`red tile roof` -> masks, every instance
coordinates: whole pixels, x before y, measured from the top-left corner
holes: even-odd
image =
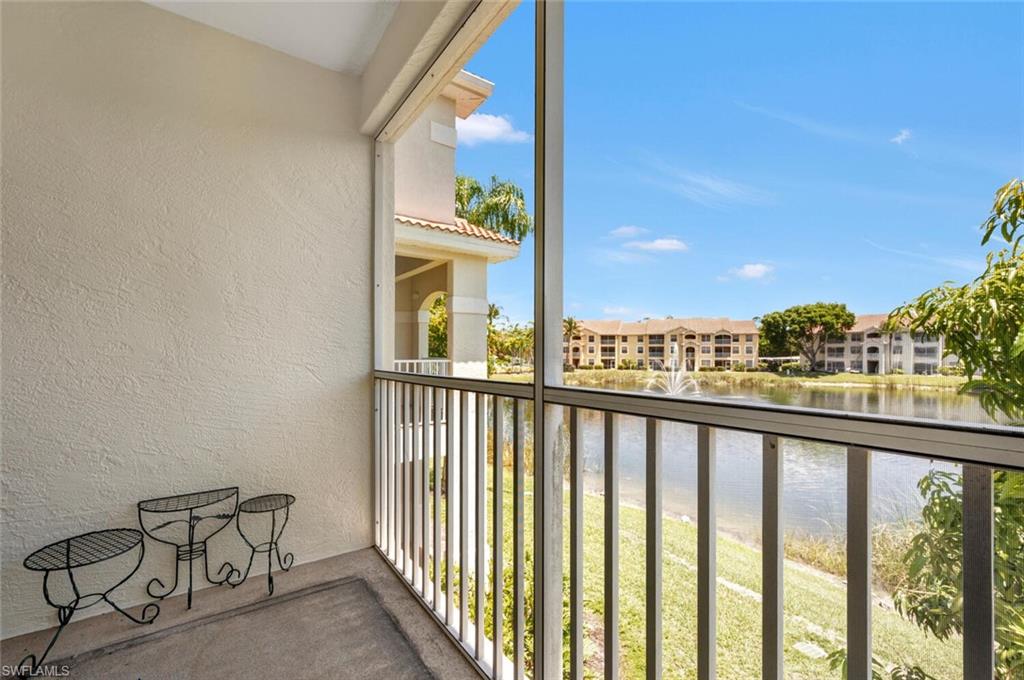
[[[510,245],[519,245],[519,241],[498,232],[471,224],[464,219],[456,217],[454,224],[435,222],[404,215],[396,215],[395,220],[400,223],[421,228],[487,240]]]

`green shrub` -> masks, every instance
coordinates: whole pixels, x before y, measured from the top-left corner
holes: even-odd
[[[629,358],[624,358],[619,361],[617,368],[620,370],[637,370],[637,363],[635,359]]]

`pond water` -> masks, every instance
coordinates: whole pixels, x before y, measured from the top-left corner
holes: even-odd
[[[946,420],[992,422],[972,397],[960,395],[951,390],[920,390],[868,388],[822,389],[811,387],[763,389],[730,386],[706,389],[703,394],[714,398]],[[844,447],[802,440],[784,439],[782,447],[784,462],[783,511],[785,530],[822,536],[846,533],[846,460]],[[761,528],[761,437],[755,434],[720,429],[716,432],[717,468],[717,510],[720,529],[757,541]],[[873,518],[876,523],[919,518],[922,503],[916,484],[930,469],[959,470],[958,465],[915,457],[877,452],[872,461]],[[663,500],[666,513],[696,519],[696,426],[667,422],[663,427]],[[644,496],[645,428],[642,418],[620,418],[620,493],[623,501],[642,505]],[[585,481],[588,491],[603,491],[603,414],[586,410],[580,414]]]

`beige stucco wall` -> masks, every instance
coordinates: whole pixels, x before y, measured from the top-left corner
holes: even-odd
[[[443,223],[453,223],[455,216],[455,148],[434,140],[431,135],[432,123],[451,130],[454,140],[455,111],[453,99],[439,97],[415,120],[395,144],[395,213]]]
[[[3,147],[2,621],[3,637],[55,624],[54,611],[42,603],[41,576],[21,568],[22,558],[45,543],[96,528],[137,525],[135,501],[158,495],[238,484],[244,497],[284,490],[298,497],[282,543],[301,563],[371,544],[370,340],[371,142],[357,131],[359,82],[142,4],[2,4]],[[150,542],[139,574],[118,593],[126,604],[142,602],[144,580],[157,575],[169,583],[174,549]],[[213,568],[244,553],[232,527],[210,541]]]

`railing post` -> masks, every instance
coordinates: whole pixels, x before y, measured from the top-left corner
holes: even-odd
[[[784,651],[783,640],[784,621],[783,566],[784,544],[782,526],[783,458],[778,437],[764,434],[762,449],[763,474],[762,479],[762,569],[763,573],[762,618],[762,676],[763,680],[783,680]]]
[[[524,403],[518,399],[514,402],[513,419],[513,558],[514,579],[513,590],[513,620],[515,680],[525,680],[525,615],[524,606],[525,584],[525,501],[524,420]]]
[[[716,540],[717,526],[715,508],[715,470],[716,466],[715,433],[713,428],[702,425],[697,428],[697,445],[698,532],[698,680],[715,680],[717,673],[716,600]]]
[[[619,527],[618,415],[605,411],[604,418],[604,598],[604,675],[606,680],[617,680],[619,676]]]
[[[462,390],[460,409],[460,468],[459,472],[460,482],[459,515],[459,584],[460,640],[468,642],[469,605],[468,598],[468,568],[471,563],[467,557],[469,550],[469,514],[468,510],[469,488],[469,448],[470,444],[469,433],[469,393]]]
[[[648,680],[661,680],[663,657],[662,642],[662,594],[663,544],[662,521],[662,471],[661,422],[654,418],[646,418],[646,560],[646,676]]]
[[[569,412],[570,472],[570,652],[570,680],[582,680],[583,676],[583,493],[583,459],[580,444],[580,434],[579,427],[580,415],[578,407],[571,407]]]
[[[848,675],[850,679],[870,680],[872,667],[871,636],[871,545],[870,510],[871,452],[860,447],[849,447],[847,455],[847,561],[847,637]]]
[[[454,458],[456,450],[455,435],[455,391],[449,388],[446,392],[446,418],[445,422],[446,434],[445,468],[447,488],[446,498],[445,559],[445,622],[450,627],[455,626],[454,612],[454,576],[455,508],[452,503],[455,496],[455,473]]]
[[[475,656],[478,661],[483,661],[485,638],[484,621],[486,586],[486,458],[487,454],[486,439],[486,396],[479,392],[476,396],[475,429],[475,463],[474,467],[475,477],[475,566],[474,570],[475,584],[475,609],[474,618],[476,630]]]
[[[992,680],[994,673],[994,648],[993,553],[993,493],[992,468],[967,463],[963,468],[963,669],[965,680]]]
[[[378,547],[383,548],[382,523],[382,504],[383,494],[381,477],[382,467],[382,427],[381,392],[383,384],[382,380],[374,379],[373,392],[374,396],[373,417],[374,451],[374,514],[375,540]]]
[[[503,490],[504,398],[494,395],[492,404],[493,418],[492,432],[493,440],[493,464],[492,469],[493,477],[492,564],[493,571],[492,594],[492,622],[493,640],[492,673],[494,680],[501,680],[503,667],[503,607],[504,599],[503,542],[504,535]]]
[[[420,475],[421,484],[420,499],[420,506],[421,552],[420,556],[421,568],[421,594],[425,599],[430,590],[429,558],[431,533],[429,520],[430,496],[430,480],[429,471],[430,449],[432,441],[431,434],[431,408],[433,389],[425,386],[422,389],[422,440],[420,466],[421,470]]]
[[[409,432],[412,441],[412,445],[410,450],[411,458],[408,463],[410,469],[411,487],[409,495],[410,505],[411,551],[410,549],[411,566],[410,579],[414,589],[423,584],[421,576],[417,569],[422,548],[421,539],[422,535],[421,518],[419,510],[420,504],[421,472],[420,461],[421,457],[425,452],[422,447],[422,438],[420,434],[420,419],[423,409],[423,398],[424,388],[418,385],[413,386],[412,405]]]
[[[441,533],[442,499],[440,488],[442,481],[442,442],[441,395],[436,387],[432,393],[433,410],[433,536],[432,547],[433,569],[433,604],[435,611],[441,611]]]

